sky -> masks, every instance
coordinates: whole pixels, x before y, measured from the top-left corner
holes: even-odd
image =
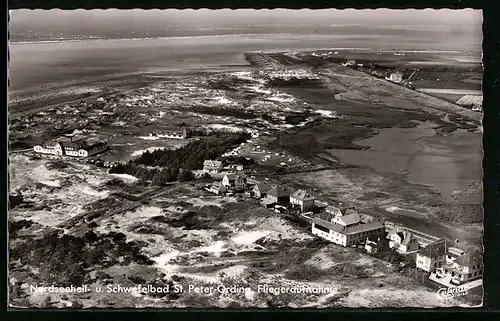
[[[91,24],[97,21],[104,23],[128,23],[150,25],[160,24],[181,25],[237,24],[330,24],[383,24],[458,25],[469,25],[480,24],[482,17],[482,12],[478,10],[467,9],[459,10],[444,9],[440,10],[427,9],[423,10],[392,10],[388,9],[366,10],[347,9],[343,10],[330,9],[318,10],[289,10],[285,9],[261,10],[246,9],[234,10],[227,9],[219,10],[210,10],[206,9],[196,10],[189,9],[185,10],[120,10],[116,9],[100,10],[23,10],[12,10],[11,23],[17,25],[25,24],[34,26],[44,23],[60,25]]]

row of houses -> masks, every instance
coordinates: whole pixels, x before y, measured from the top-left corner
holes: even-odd
[[[454,247],[448,247],[446,239],[441,239],[428,245],[416,253],[416,266],[417,268],[434,274],[436,279],[445,279],[452,284],[459,284],[481,278],[483,274],[482,252],[478,251],[467,252]]]
[[[476,251],[469,253],[455,247],[449,247],[445,239],[440,239],[431,243],[421,249],[418,239],[412,233],[400,227],[396,227],[388,233],[387,237],[389,240],[389,247],[394,249],[401,254],[416,253],[415,263],[417,268],[427,272],[436,274],[437,278],[449,278],[449,281],[456,284],[463,283],[482,276],[482,256],[480,252]]]
[[[104,141],[99,141],[94,143],[90,143],[83,139],[62,138],[58,140],[49,141],[39,145],[34,146],[34,152],[38,154],[44,154],[60,156],[68,156],[82,158],[91,156],[99,153],[104,151],[108,149],[108,144]]]
[[[318,208],[319,203],[314,196],[306,190],[301,189],[295,190],[283,185],[266,182],[261,182],[248,177],[242,173],[237,174],[227,174],[218,182],[213,182],[209,189],[212,193],[221,194],[231,191],[244,191],[248,195],[261,200],[262,205],[268,208],[296,210],[303,213],[319,209],[319,213],[313,215],[311,225],[311,233],[338,245],[346,247],[353,246],[363,246],[367,252],[374,253],[385,246],[396,251],[401,254],[410,254],[415,255],[416,268],[430,273],[441,279],[447,279],[450,284],[460,284],[482,277],[482,255],[478,252],[467,253],[457,248],[447,246],[447,241],[443,239],[435,241],[422,248],[418,238],[411,232],[400,226],[395,226],[387,234],[386,226],[369,215],[359,213],[355,208],[340,208],[330,205]]]
[[[184,139],[188,137],[188,134],[185,128],[177,130],[154,130],[151,134],[150,132],[150,136],[155,137],[161,138],[180,139]]]
[[[358,213],[354,210],[342,210],[329,205],[325,211],[314,216],[311,229],[313,234],[345,247],[352,246],[363,246],[367,252],[374,253],[385,246],[396,251],[401,254],[415,254],[415,262],[416,268],[430,273],[437,279],[446,280],[441,284],[457,285],[481,278],[483,272],[482,255],[478,250],[468,253],[455,247],[448,247],[446,239],[440,239],[422,248],[416,236],[403,228],[397,227],[387,233],[384,225],[367,215]]]

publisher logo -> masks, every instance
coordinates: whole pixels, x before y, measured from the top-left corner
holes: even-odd
[[[438,299],[439,298],[444,299],[448,299],[467,295],[468,294],[468,290],[464,287],[455,287],[453,288],[440,288],[437,292]]]

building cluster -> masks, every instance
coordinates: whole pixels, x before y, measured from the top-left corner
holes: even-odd
[[[109,145],[104,141],[99,141],[94,143],[90,143],[82,138],[78,139],[68,138],[62,138],[60,139],[46,142],[40,145],[34,146],[34,152],[38,154],[44,154],[60,156],[68,156],[72,157],[81,158],[89,157],[107,150]]]
[[[364,214],[352,207],[338,207],[323,203],[315,198],[309,191],[303,189],[293,190],[287,186],[267,181],[260,181],[240,171],[236,173],[230,173],[223,176],[222,180],[214,182],[208,186],[207,190],[218,195],[240,192],[246,195],[260,200],[262,206],[280,213],[299,213],[311,219],[311,233],[338,245],[346,247],[362,247],[369,253],[374,253],[387,249],[391,249],[403,255],[414,255],[416,268],[429,273],[435,278],[440,279],[451,286],[460,284],[482,278],[482,257],[480,252],[467,253],[457,248],[447,246],[447,240],[440,239],[422,247],[421,240],[426,239],[425,234],[400,226],[381,222],[369,215]],[[222,161],[207,160],[204,164],[204,170],[209,173],[220,172],[225,168]]]
[[[185,128],[184,128],[180,130],[156,130],[149,134],[151,135],[149,136],[161,138],[180,139],[184,139],[188,137],[188,134]]]
[[[482,278],[483,272],[482,253],[478,251],[466,252],[455,247],[448,247],[446,239],[441,239],[426,246],[417,252],[416,259],[416,267],[427,272],[432,273],[431,277],[438,280],[441,279],[444,283],[448,283],[457,285]]]
[[[243,192],[246,196],[258,199],[264,207],[279,211],[290,212],[299,212],[303,213],[312,211],[317,208],[316,199],[310,192],[302,189],[294,190],[287,186],[270,182],[266,180],[258,180],[253,177],[248,177],[243,171],[245,167],[241,164],[231,164],[224,166],[223,161],[215,160],[205,160],[203,166],[203,171],[210,174],[224,172],[226,173],[220,181],[215,181],[207,187],[207,190],[218,195],[235,192]]]
[[[416,268],[431,274],[430,279],[436,280],[440,283],[452,286],[461,284],[482,278],[482,254],[477,251],[468,253],[455,247],[448,247],[446,239],[440,239],[422,247],[417,237],[410,231],[401,227],[396,227],[387,232],[386,226],[378,222],[368,215],[358,213],[354,210],[342,210],[332,206],[328,206],[325,212],[320,213],[315,216],[312,223],[312,233],[341,246],[363,246],[368,253],[375,253],[385,248],[394,250],[402,255],[411,254],[415,255],[415,264]]]

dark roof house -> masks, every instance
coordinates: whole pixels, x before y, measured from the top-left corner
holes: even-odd
[[[274,187],[275,186],[271,184],[261,183],[257,183],[254,188],[258,189],[261,193],[266,193]]]
[[[278,198],[289,197],[293,192],[291,189],[285,186],[277,185],[279,186],[274,187],[267,192],[267,195],[272,196]]]
[[[418,254],[424,256],[433,258],[439,256],[446,255],[446,240],[442,239],[439,240],[434,242],[430,244],[429,244],[419,251]]]
[[[314,217],[313,223],[326,227],[336,232],[348,235],[351,234],[355,234],[376,229],[382,229],[385,227],[381,223],[377,222],[347,226],[342,226],[337,224],[331,223],[328,219],[332,215],[328,213],[320,213]]]
[[[305,190],[303,190],[299,189],[290,195],[290,197],[301,201],[313,201],[315,198],[311,195]]]
[[[482,263],[482,253],[479,251],[473,251],[475,252],[467,253],[459,257],[455,260],[455,263],[461,266],[471,268],[474,266],[483,264]]]
[[[348,215],[340,216],[338,219],[340,220],[347,226],[358,224],[361,222],[361,218],[359,214],[352,214]]]

